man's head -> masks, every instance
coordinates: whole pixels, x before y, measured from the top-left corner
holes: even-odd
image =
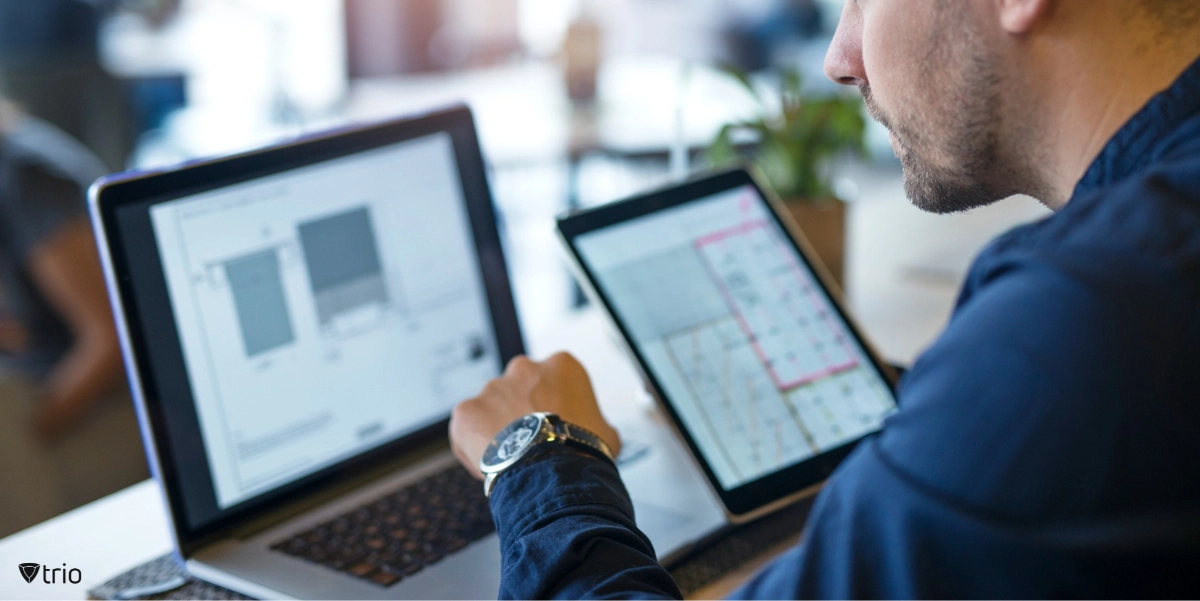
[[[941,213],[967,210],[1019,193],[1031,194],[1055,208],[1067,200],[1070,188],[1106,140],[1138,107],[1182,70],[1175,56],[1194,59],[1198,45],[1176,44],[1174,37],[1199,36],[1200,4],[1197,0],[846,0],[846,8],[826,61],[826,74],[836,82],[860,87],[871,115],[890,129],[893,148],[903,164],[906,193],[920,209]],[[1145,81],[1126,73],[1137,59],[1157,59],[1157,66],[1138,71]]]

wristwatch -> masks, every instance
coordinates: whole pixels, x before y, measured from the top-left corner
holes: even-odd
[[[489,496],[497,477],[529,454],[532,449],[543,443],[560,443],[573,445],[596,452],[615,463],[611,449],[599,436],[579,426],[563,421],[558,415],[544,412],[535,412],[517,419],[501,430],[487,447],[478,467],[485,476],[484,493]]]

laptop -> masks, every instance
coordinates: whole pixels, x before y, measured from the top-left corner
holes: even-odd
[[[477,392],[524,348],[471,111],[457,105],[413,117],[316,136],[280,146],[159,172],[126,174],[100,180],[91,189],[89,202],[147,454],[168,509],[177,556],[194,576],[256,598],[495,598],[500,578],[500,550],[483,487],[458,465],[448,446],[447,424],[453,405]],[[679,441],[665,440],[621,460],[638,504],[639,520],[662,556],[678,552],[724,520]],[[643,441],[662,440],[652,419],[629,426]]]

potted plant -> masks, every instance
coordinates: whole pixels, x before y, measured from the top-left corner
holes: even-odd
[[[727,73],[744,87],[755,100],[757,112],[752,118],[727,124],[721,128],[708,149],[709,160],[716,167],[749,160],[757,165],[786,206],[807,239],[840,286],[844,273],[845,205],[833,192],[825,164],[828,159],[843,152],[865,153],[865,124],[860,98],[835,94],[815,96],[803,93],[801,75],[796,70],[785,70],[780,75],[778,105],[774,107],[744,72],[726,68]]]

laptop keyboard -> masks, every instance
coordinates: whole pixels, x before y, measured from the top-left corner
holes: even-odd
[[[384,587],[392,585],[493,532],[494,526],[487,499],[483,494],[482,485],[461,467],[454,466],[272,545],[272,549],[310,562],[322,565]]]

